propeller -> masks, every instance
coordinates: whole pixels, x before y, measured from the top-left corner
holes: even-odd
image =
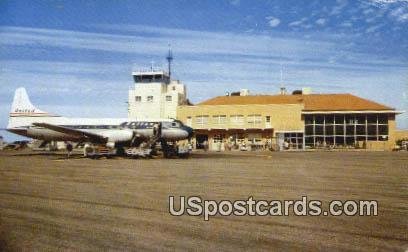
[[[136,132],[137,131],[133,131],[133,136],[132,137],[131,144],[129,145],[133,146],[134,146],[134,145],[136,141],[139,136]]]
[[[162,136],[162,124],[160,121],[159,123],[154,125],[153,131],[153,135],[158,139],[160,139]]]

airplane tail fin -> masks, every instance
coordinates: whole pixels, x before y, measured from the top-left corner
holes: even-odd
[[[39,109],[34,106],[31,102],[29,98],[25,89],[25,88],[21,87],[16,89],[10,113],[10,117],[16,116],[20,117],[45,116],[50,116],[52,115]]]
[[[12,132],[19,134],[20,131],[24,132],[25,128],[26,128],[36,122],[47,122],[48,118],[53,117],[58,117],[58,116],[46,112],[39,109],[32,104],[26,92],[25,88],[21,87],[21,88],[16,89],[14,97],[9,115],[9,119],[7,129]]]

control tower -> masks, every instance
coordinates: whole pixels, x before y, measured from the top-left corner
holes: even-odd
[[[177,118],[177,107],[180,105],[186,104],[186,86],[177,80],[172,80],[168,72],[161,70],[157,70],[152,67],[149,70],[133,71],[132,74],[134,81],[134,87],[129,90],[128,106],[128,117],[140,120],[147,119],[170,118]],[[172,56],[167,58],[170,67]],[[171,55],[171,50],[169,50],[169,55]]]

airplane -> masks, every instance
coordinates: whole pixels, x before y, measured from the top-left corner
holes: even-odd
[[[166,157],[175,152],[167,144],[167,142],[175,143],[176,141],[190,139],[193,134],[193,129],[185,125],[180,120],[172,119],[143,120],[116,118],[69,118],[56,115],[40,110],[32,104],[24,87],[16,89],[9,116],[7,131],[26,137],[48,141],[70,141],[80,143],[88,143],[88,145],[94,153],[96,146],[104,146],[123,155],[124,148],[134,148],[140,146],[141,142],[149,143],[153,150],[157,142],[162,143],[162,149]]]

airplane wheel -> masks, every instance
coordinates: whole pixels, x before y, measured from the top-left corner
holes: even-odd
[[[95,155],[92,155],[93,151],[93,148],[91,147],[87,147],[86,149],[85,147],[84,153],[84,157],[90,157]]]
[[[116,155],[121,156],[125,156],[125,151],[123,147],[118,147],[116,150]]]
[[[165,158],[170,158],[171,156],[172,155],[168,152],[170,151],[164,151],[163,153]]]

